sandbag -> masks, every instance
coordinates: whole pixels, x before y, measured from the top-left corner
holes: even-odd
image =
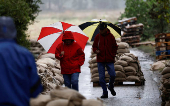
[[[43,63],[37,63],[36,61],[36,63],[38,67],[41,66],[45,68],[48,68],[47,64]]]
[[[42,66],[38,66],[37,69],[39,73],[44,73],[46,69],[46,68]]]
[[[92,54],[91,53],[90,58],[93,58],[98,55],[96,54]]]
[[[56,59],[55,56],[55,54],[49,53],[43,53],[45,54],[40,54],[37,59],[46,58]]]
[[[123,72],[119,71],[115,71],[116,73],[116,78],[119,78],[117,77],[122,78],[126,78],[126,76]]]
[[[134,72],[135,73],[136,72],[135,68],[131,66],[126,66],[128,67],[124,67],[125,74],[127,72]]]
[[[138,81],[139,83],[140,80],[138,76],[129,76],[125,78],[128,80],[126,81]]]
[[[30,106],[46,106],[46,105],[51,99],[50,95],[44,95],[40,94],[35,98],[31,98],[30,101]]]
[[[65,99],[55,99],[53,100],[46,104],[48,105],[45,106],[68,106],[69,102],[69,100]]]
[[[92,64],[92,68],[98,67],[97,62]]]
[[[99,73],[96,73],[92,74],[91,78],[98,77],[99,77]]]
[[[121,39],[119,38],[117,38],[115,39],[117,43],[120,43],[121,41]]]
[[[124,67],[128,66],[128,63],[126,61],[122,60],[119,60],[115,62],[114,65],[120,65]]]
[[[91,73],[93,74],[98,73],[98,67],[94,67],[96,68],[93,68]]]
[[[125,42],[119,42],[121,43],[117,43],[118,47],[118,49],[120,49],[129,48],[129,44]]]
[[[59,80],[61,85],[64,83],[64,78],[59,75],[60,74],[55,74],[54,78],[58,80]]]
[[[161,70],[165,68],[165,63],[161,61],[159,61],[154,63],[151,65],[151,66],[150,70],[155,71]]]
[[[68,99],[74,101],[82,102],[83,99],[87,99],[85,97],[75,90],[65,87],[59,86],[57,87],[56,88],[56,89],[51,91],[50,93],[51,97],[51,98],[55,98]]]
[[[50,69],[54,72],[53,73],[61,74],[61,70],[56,68],[52,68]]]
[[[163,75],[169,73],[170,73],[170,67],[165,67],[162,72],[161,74]]]
[[[50,58],[40,58],[42,59],[38,59],[36,63],[41,63],[46,64],[53,67],[57,64],[56,61]]]
[[[124,72],[123,67],[120,65],[114,65],[115,71],[120,71]]]
[[[124,49],[119,49],[118,48],[117,53],[130,53],[130,50],[126,48]]]
[[[106,70],[105,74],[105,78],[110,78],[110,76]]]
[[[99,82],[99,77],[93,77],[91,80],[91,82]]]
[[[166,102],[165,106],[170,106],[170,100]]]
[[[133,60],[134,59],[130,57],[125,55],[126,56],[122,56],[121,55],[120,60],[128,61],[129,62]]]
[[[96,63],[97,61],[97,60],[96,56],[92,58],[91,61],[92,63]]]
[[[137,73],[135,72],[126,72],[125,75],[128,76],[136,76]]]
[[[132,59],[137,61],[138,59],[134,54],[130,53],[125,53],[121,56],[127,56],[132,58]]]
[[[170,79],[165,79],[162,83],[163,85],[166,89],[170,89]]]
[[[137,72],[139,70],[138,65],[138,63],[130,62],[129,61],[129,66],[130,66],[134,67]]]
[[[87,99],[89,100],[84,99],[82,102],[82,106],[103,106],[103,103],[101,101],[93,99]]]
[[[115,78],[115,81],[126,81],[126,78],[121,78],[117,77],[119,78]]]
[[[164,74],[163,77],[164,78],[168,79],[169,77],[170,79],[170,73],[166,73],[168,74]]]

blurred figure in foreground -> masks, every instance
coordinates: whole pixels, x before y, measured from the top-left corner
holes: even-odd
[[[14,22],[12,18],[3,16],[4,17],[0,17],[0,73],[1,71],[0,78],[0,106],[29,106],[30,97],[31,98],[35,98],[38,94],[42,92],[43,89],[41,83],[40,79],[37,73],[37,70],[34,57],[33,56],[27,49],[18,45],[15,40],[17,32],[15,26]]]
[[[114,66],[115,58],[117,51],[118,47],[116,41],[114,37],[110,32],[111,31],[107,28],[107,24],[101,22],[99,25],[99,28],[100,32],[95,37],[94,42],[92,46],[93,48],[93,52],[97,54],[97,61],[99,76],[99,81],[101,86],[103,90],[103,94],[102,94],[101,98],[108,98],[108,93],[105,80],[105,66],[107,69],[108,73],[110,76],[109,84],[108,88],[111,92],[111,93],[114,97],[116,94],[115,90],[114,89],[114,85],[116,73],[115,72]]]
[[[79,73],[81,72],[80,68],[84,63],[85,59],[85,55],[82,49],[74,40],[74,39],[73,35],[71,31],[65,31],[63,36],[62,39],[63,42],[58,45],[55,52],[55,57],[60,60],[61,72],[62,75],[63,73],[64,82],[65,86],[68,86],[66,87],[71,88],[75,90],[79,91],[78,83],[79,79]]]

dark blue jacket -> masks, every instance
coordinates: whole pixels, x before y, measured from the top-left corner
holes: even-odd
[[[39,76],[38,76],[36,67],[35,60],[33,56],[28,50],[23,47],[19,46],[14,40],[10,39],[0,39],[0,106],[29,106],[29,101],[31,97],[36,97],[41,91],[42,93],[42,87]]]

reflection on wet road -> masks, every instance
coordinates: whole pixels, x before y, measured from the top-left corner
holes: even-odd
[[[117,95],[113,97],[109,91],[109,98],[107,99],[101,99],[103,100],[105,105],[108,106],[161,106],[161,102],[160,93],[158,86],[155,80],[156,77],[154,76],[152,71],[150,71],[150,64],[154,63],[153,62],[152,58],[149,57],[149,55],[135,48],[130,48],[130,53],[131,53],[138,57],[138,59],[140,62],[141,68],[143,72],[145,80],[145,85],[143,86],[116,86],[115,89],[116,93],[117,91]],[[80,93],[86,97],[88,99],[96,99],[96,98],[101,96],[102,94],[102,88],[100,87],[93,87],[92,81],[91,83],[90,80],[91,80],[90,69],[88,68],[89,64],[88,61],[89,61],[91,53],[91,45],[87,45],[84,51],[85,51],[86,59],[84,64],[81,69],[82,71],[82,73],[80,75],[79,85],[79,89]]]

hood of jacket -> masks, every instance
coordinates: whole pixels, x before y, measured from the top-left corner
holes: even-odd
[[[67,39],[69,39],[74,40],[74,39],[73,35],[71,31],[65,31],[63,37],[62,36],[62,41],[63,41]]]
[[[1,17],[0,18],[0,39],[15,39],[16,37],[17,32],[13,19],[11,17],[7,17],[3,16]]]

